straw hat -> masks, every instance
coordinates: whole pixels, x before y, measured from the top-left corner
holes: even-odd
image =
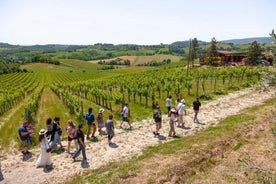
[[[39,135],[43,135],[47,133],[47,130],[43,129],[42,128],[39,132]]]
[[[104,111],[104,109],[102,108],[100,108],[99,113],[103,113]]]
[[[181,103],[185,103],[185,100],[183,99],[182,98]]]
[[[173,108],[172,107],[171,112],[176,112],[176,110],[177,109]]]

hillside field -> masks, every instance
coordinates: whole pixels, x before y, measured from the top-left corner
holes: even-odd
[[[276,89],[263,81],[268,76],[276,77],[275,68],[259,67],[202,67],[188,68],[183,62],[176,62],[182,59],[178,56],[170,56],[173,63],[168,65],[157,67],[149,67],[125,66],[110,70],[99,70],[99,66],[96,61],[91,62],[68,59],[59,59],[60,65],[41,63],[25,64],[20,67],[28,72],[0,75],[0,148],[1,164],[5,169],[2,173],[3,179],[1,183],[19,183],[24,169],[29,183],[134,183],[205,183],[255,183],[276,183],[275,165],[271,164],[275,159],[275,118],[276,110],[275,101]],[[110,113],[114,115],[115,129],[116,135],[114,140],[118,147],[114,148],[107,146],[107,135],[101,136],[96,134],[99,142],[87,141],[88,165],[82,166],[80,162],[72,163],[70,155],[62,152],[51,152],[55,168],[48,173],[40,169],[36,169],[34,165],[39,153],[39,147],[37,137],[39,130],[45,127],[46,118],[60,116],[63,131],[62,138],[63,144],[67,146],[67,135],[65,130],[68,120],[72,119],[76,124],[85,123],[84,132],[87,128],[83,116],[89,107],[93,108],[94,115],[101,108],[105,108],[104,117],[105,121]],[[185,98],[188,114],[186,118],[186,128],[176,128],[178,137],[173,139],[167,136],[169,127],[166,113],[165,100],[168,95],[172,95],[174,101],[178,98]],[[31,122],[35,125],[35,134],[32,140],[31,150],[33,154],[29,160],[23,162],[21,152],[22,145],[17,137],[17,129],[25,119]],[[160,105],[163,116],[163,125],[160,137],[154,137],[152,133],[155,127],[152,117],[152,105],[157,103]],[[129,103],[130,111],[130,119],[133,125],[133,130],[123,129],[117,129],[122,119],[120,114],[122,103]],[[122,59],[129,59],[133,63],[142,63],[152,60],[162,61],[169,58],[165,55],[158,56],[122,56]],[[193,114],[192,103],[197,96],[201,98],[202,106],[200,113],[201,124],[192,123]]]

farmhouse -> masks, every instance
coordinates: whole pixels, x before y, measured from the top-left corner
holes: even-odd
[[[220,50],[218,50],[219,57],[221,58],[221,65],[246,65],[245,60],[246,56],[246,52],[235,52]]]

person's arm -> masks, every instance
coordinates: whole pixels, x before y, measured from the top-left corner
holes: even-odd
[[[83,145],[83,147],[85,147],[85,143],[83,142],[81,137],[78,138],[81,145]]]
[[[29,135],[31,133],[29,132],[24,132],[22,130],[20,134],[22,134],[20,135],[24,137],[25,136]]]

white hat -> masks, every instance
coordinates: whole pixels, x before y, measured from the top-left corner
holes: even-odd
[[[181,103],[185,103],[185,100],[183,99],[182,98]]]
[[[177,109],[173,108],[172,107],[171,112],[176,112],[176,110]]]
[[[39,132],[39,135],[43,135],[47,133],[47,130],[43,129],[42,128]]]
[[[99,110],[99,113],[103,113],[104,111],[103,107],[102,109],[101,107]]]

